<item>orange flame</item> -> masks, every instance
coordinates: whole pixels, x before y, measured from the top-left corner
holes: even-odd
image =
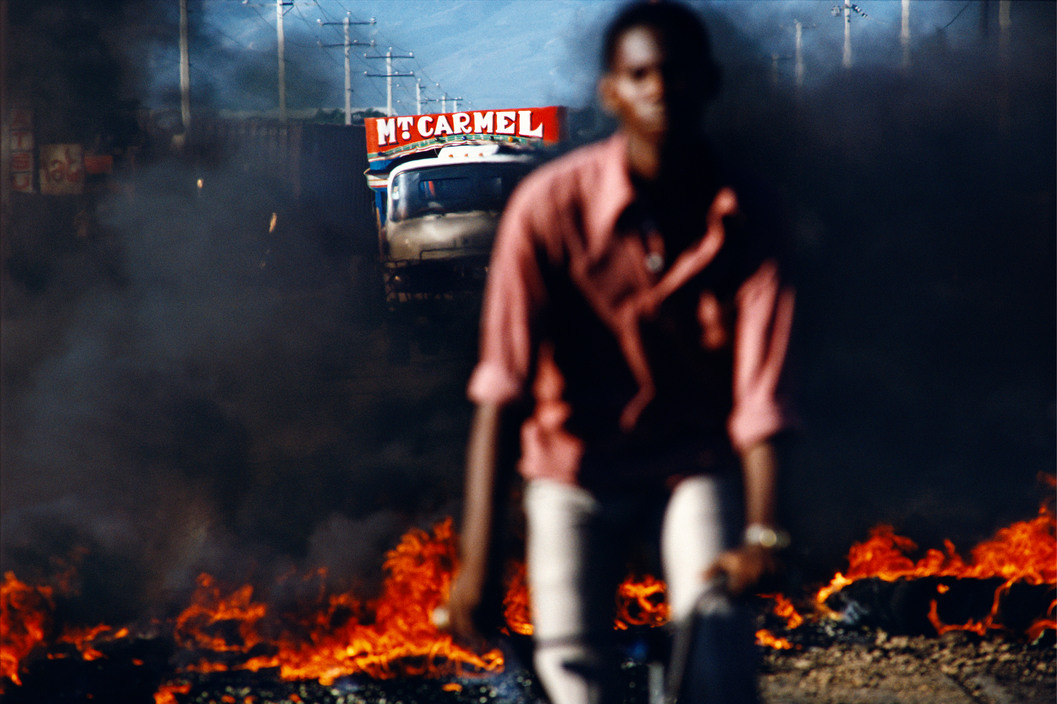
[[[12,572],[6,572],[0,590],[0,677],[5,677],[20,686],[19,665],[43,641],[51,623],[51,615],[54,608],[51,588],[44,586],[30,586],[18,580]]]
[[[217,652],[245,651],[251,649],[262,641],[256,627],[267,612],[266,604],[252,601],[253,588],[248,584],[225,596],[211,575],[201,574],[198,579],[198,588],[192,599],[192,603],[176,619],[174,633],[178,643],[187,648]],[[240,641],[233,643],[229,642],[226,634],[212,633],[212,627],[226,623],[236,623]]]
[[[498,648],[481,654],[465,649],[432,624],[430,615],[446,596],[456,562],[456,542],[450,518],[434,526],[431,532],[411,529],[385,557],[383,587],[377,600],[362,601],[350,593],[326,594],[320,570],[303,579],[320,579],[315,601],[278,611],[255,596],[253,586],[223,586],[212,575],[202,574],[189,604],[171,623],[175,644],[198,661],[178,671],[155,695],[156,704],[174,704],[177,695],[189,692],[190,685],[180,679],[183,674],[233,669],[254,670],[273,667],[284,680],[316,680],[326,685],[345,675],[364,674],[380,680],[405,675],[444,677],[500,671],[504,662]],[[989,616],[957,626],[941,623],[935,600],[929,616],[938,633],[958,629],[984,633],[997,627],[998,603],[1014,583],[1057,585],[1057,529],[1052,512],[1044,508],[1035,519],[1014,524],[972,550],[968,560],[961,558],[948,540],[942,550],[929,550],[917,562],[906,555],[918,547],[886,525],[873,529],[868,540],[851,547],[848,567],[814,596],[821,612],[828,595],[865,576],[891,580],[910,577],[1002,578]],[[25,585],[8,572],[0,589],[0,676],[20,686],[20,664],[52,635],[56,587]],[[620,585],[616,600],[615,629],[662,626],[669,618],[664,582],[649,575],[630,577]],[[528,636],[532,631],[524,564],[512,563],[507,573],[504,611],[509,632]],[[128,630],[100,626],[64,629],[54,641],[74,644],[85,659],[100,658],[99,643],[128,636]],[[773,611],[793,631],[806,620],[783,594],[760,595],[774,601]],[[1055,601],[1046,615],[1027,630],[1030,637],[1057,627]],[[757,632],[757,643],[774,648],[793,648],[790,642],[765,629]]]
[[[648,574],[640,578],[629,578],[622,583],[618,590],[617,616],[615,624],[615,628],[623,630],[633,625],[654,627],[664,625],[669,620],[669,609],[666,600],[666,584]]]
[[[654,627],[664,625],[669,620],[669,611],[666,599],[666,586],[664,582],[650,575],[630,576],[619,585],[616,597],[616,613],[613,627],[618,630],[626,630],[633,626]],[[507,588],[504,599],[504,614],[509,630],[519,635],[529,636],[533,633],[524,563],[515,563],[510,566],[506,582]]]
[[[506,590],[504,600],[504,616],[509,629],[516,634],[529,637],[533,631],[532,627],[525,567],[524,563],[516,563],[510,566],[506,582]]]
[[[155,704],[177,704],[176,694],[186,694],[190,692],[191,686],[189,683],[170,683],[162,685],[154,695]]]
[[[777,593],[773,594],[759,594],[761,598],[774,600],[775,604],[772,608],[772,613],[785,620],[785,627],[790,630],[798,628],[804,621],[804,617],[800,615],[792,601],[782,594]],[[788,639],[776,636],[769,629],[761,629],[756,631],[756,644],[762,646],[779,650],[793,649],[793,645]]]
[[[1057,599],[1050,604],[1047,612],[1047,616],[1037,619],[1034,623],[1030,625],[1026,632],[1027,637],[1034,640],[1040,637],[1044,631],[1049,630],[1057,631],[1057,618],[1054,617],[1057,612]]]
[[[66,627],[57,639],[58,643],[67,643],[75,646],[84,660],[90,661],[105,657],[94,645],[96,640],[105,637],[111,641],[127,637],[129,633],[128,629],[124,628],[114,631],[110,626],[102,624],[92,627],[82,627],[72,626]]]
[[[972,621],[962,625],[943,624],[938,617],[936,600],[932,601],[929,618],[938,633],[956,629],[983,633],[999,626],[996,620],[1001,599],[1015,582],[1023,582],[1033,585],[1057,585],[1057,522],[1052,512],[1044,504],[1034,519],[1015,523],[997,531],[994,537],[972,548],[968,562],[959,555],[950,541],[945,541],[944,550],[930,549],[916,562],[905,554],[917,549],[916,544],[908,538],[896,534],[890,525],[876,526],[867,541],[853,545],[848,555],[849,567],[846,574],[838,572],[828,584],[816,593],[815,601],[821,611],[827,611],[825,604],[830,595],[859,579],[870,577],[891,581],[903,578],[941,577],[981,579],[1000,578],[1004,581],[996,590],[990,614],[978,622]],[[1052,624],[1053,618],[1043,619],[1029,628],[1029,632],[1040,633]],[[938,591],[945,592],[950,586],[941,584]]]
[[[772,648],[776,650],[785,650],[792,649],[793,645],[788,639],[776,636],[767,629],[761,629],[756,632],[756,643],[759,645]]]
[[[247,656],[238,669],[278,668],[283,680],[313,679],[327,685],[343,675],[363,673],[382,680],[402,675],[442,676],[499,670],[504,662],[498,648],[479,655],[456,644],[449,634],[439,632],[430,620],[430,613],[442,602],[455,560],[455,541],[450,518],[435,527],[432,536],[418,529],[406,533],[399,545],[388,553],[383,568],[388,573],[381,595],[373,605],[373,620],[363,618],[372,610],[347,593],[331,596],[314,612],[297,623],[289,614],[279,617],[284,626],[274,638],[267,641],[261,631],[268,612],[266,605],[252,600],[252,587],[244,586],[224,595],[209,575],[202,575],[194,601],[177,619],[176,633],[182,645],[193,650],[240,653]],[[206,660],[191,668],[197,671],[227,669],[227,666]],[[255,647],[265,643],[274,653],[250,656]],[[211,630],[211,626],[224,623],[235,624],[237,628]]]
[[[774,600],[775,604],[772,610],[774,614],[786,620],[786,628],[791,630],[799,627],[804,622],[804,618],[800,615],[792,602],[785,596],[779,593],[774,594],[761,594],[760,597]]]

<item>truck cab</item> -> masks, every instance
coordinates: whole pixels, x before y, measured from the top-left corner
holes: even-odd
[[[450,302],[482,292],[491,250],[501,212],[514,187],[539,161],[547,148],[558,144],[564,135],[564,108],[552,107],[371,118],[366,119],[368,162],[367,180],[375,195],[380,267],[387,309],[392,312],[409,309],[432,311],[424,302]]]
[[[390,174],[386,208],[387,217],[379,239],[387,299],[449,295],[479,290],[486,275],[488,260],[500,214],[512,190],[534,164],[533,156],[522,152],[504,152],[499,144],[442,148],[437,157],[415,160],[396,167]]]

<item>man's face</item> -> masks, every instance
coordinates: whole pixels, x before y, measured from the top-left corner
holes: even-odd
[[[647,27],[633,27],[624,33],[617,42],[611,66],[600,82],[599,89],[604,107],[620,120],[624,129],[633,135],[658,144],[664,142],[667,136],[688,128],[695,129],[703,106],[703,78],[701,68],[686,60],[678,61],[662,43],[661,38],[655,30]]]

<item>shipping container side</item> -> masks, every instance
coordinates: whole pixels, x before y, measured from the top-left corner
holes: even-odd
[[[277,200],[293,207],[300,222],[311,229],[326,253],[338,256],[360,255],[373,256],[376,251],[376,231],[373,196],[363,179],[363,171],[368,166],[364,125],[349,126],[307,123],[279,124],[271,120],[197,119],[194,128],[192,146],[206,162],[226,162],[246,175],[248,186],[255,184],[277,191]]]
[[[337,248],[347,254],[373,256],[376,252],[376,237],[373,194],[364,181],[363,172],[367,164],[367,157],[364,126],[310,124],[303,127],[300,180],[302,191],[300,201],[303,211],[312,215],[329,247]]]

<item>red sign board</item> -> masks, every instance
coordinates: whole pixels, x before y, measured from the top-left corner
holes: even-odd
[[[370,118],[365,119],[368,157],[370,161],[383,160],[418,151],[452,145],[487,142],[547,145],[557,143],[561,138],[563,108],[555,106],[505,110],[491,110]]]

